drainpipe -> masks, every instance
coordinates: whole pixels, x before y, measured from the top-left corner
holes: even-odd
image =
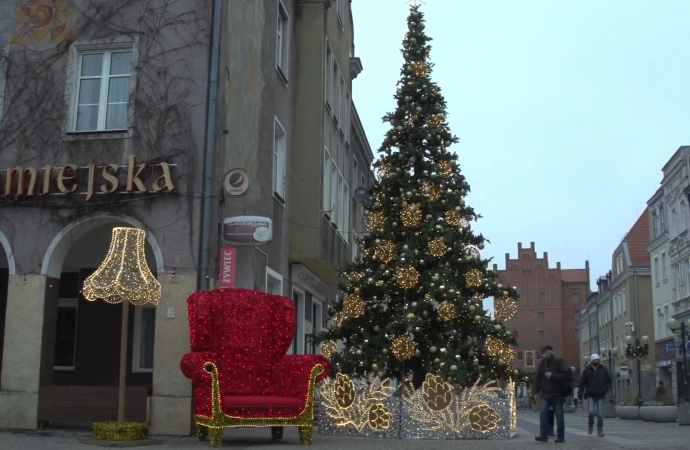
[[[634,281],[635,291],[635,313],[636,333],[639,338],[640,335],[639,309],[639,298],[637,266],[633,266]],[[638,383],[638,392],[640,393],[640,397],[638,400],[639,404],[642,405],[641,390],[641,363],[640,358],[637,359],[638,365],[638,375],[637,379]]]
[[[209,286],[209,271],[211,204],[212,178],[214,154],[216,110],[217,100],[220,29],[221,0],[213,0],[211,43],[209,74],[209,81],[207,99],[205,144],[203,159],[202,190],[201,195],[202,199],[200,213],[197,282],[197,290],[206,290]]]

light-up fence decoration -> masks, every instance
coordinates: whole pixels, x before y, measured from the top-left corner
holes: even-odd
[[[390,380],[376,377],[369,380],[355,380],[340,372],[336,377],[324,380],[320,386],[319,432],[326,434],[354,435],[400,439],[510,439],[517,434],[517,411],[515,397],[515,385],[512,380],[499,387],[497,382],[478,381],[473,385],[463,389],[457,389],[437,375],[428,374],[420,389],[414,390],[409,382],[394,388]]]

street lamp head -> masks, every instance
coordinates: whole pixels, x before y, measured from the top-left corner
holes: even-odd
[[[605,347],[601,347],[600,349],[600,353],[602,357],[606,357],[607,351]]]
[[[667,328],[669,328],[669,330],[673,331],[678,328],[678,324],[676,319],[672,318],[671,319],[667,321]]]
[[[618,348],[616,347],[614,347],[611,351],[611,352],[613,356],[617,356],[618,352]]]
[[[649,340],[648,336],[645,335],[641,337],[640,341],[643,345],[647,345]]]
[[[632,341],[632,337],[629,335],[625,336],[625,340],[624,338],[626,344],[630,345]]]

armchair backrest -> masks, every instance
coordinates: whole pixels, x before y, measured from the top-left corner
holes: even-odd
[[[271,378],[276,363],[283,358],[293,339],[296,325],[296,311],[293,303],[289,298],[259,291],[232,288],[195,292],[188,298],[191,349],[195,352],[215,352],[220,374],[223,379],[224,392],[229,394],[244,395],[260,395],[269,391]]]

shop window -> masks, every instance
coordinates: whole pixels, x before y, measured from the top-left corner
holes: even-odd
[[[265,292],[277,295],[283,295],[283,279],[282,275],[266,266],[266,285]]]
[[[155,314],[156,310],[154,306],[145,305],[147,306],[135,306],[135,312],[133,346],[133,362],[132,364],[133,372],[153,372],[153,366],[154,341],[155,331]]]
[[[56,330],[54,360],[54,369],[67,371],[75,369],[76,342],[78,303],[77,298],[61,298],[58,302],[58,306]]]

